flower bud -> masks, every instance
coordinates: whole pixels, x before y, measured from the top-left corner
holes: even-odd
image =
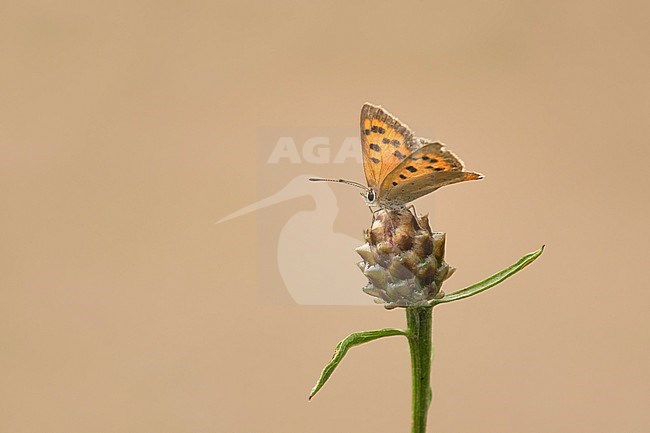
[[[357,264],[370,282],[362,290],[375,298],[375,302],[384,304],[385,308],[390,309],[397,307],[425,306],[433,299],[445,295],[440,289],[444,281],[452,275],[455,269],[444,262],[445,240],[445,233],[432,233],[427,216],[416,217],[408,210],[403,210],[381,210],[376,212],[371,228],[365,231],[366,243],[355,250],[363,260]]]

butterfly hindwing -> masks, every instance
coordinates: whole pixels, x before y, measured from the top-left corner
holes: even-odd
[[[413,135],[409,128],[381,107],[365,103],[362,108],[360,122],[362,151],[365,176],[369,187],[378,190],[387,175],[393,171],[401,162],[419,146],[419,142]]]
[[[406,158],[387,175],[383,181],[379,190],[379,201],[389,204],[398,205],[403,205],[420,197],[434,191],[440,187],[464,181],[482,179],[482,174],[463,171],[464,165],[456,155],[446,149],[442,143],[429,141],[425,139],[420,139],[423,144]]]

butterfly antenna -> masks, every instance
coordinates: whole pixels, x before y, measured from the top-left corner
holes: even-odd
[[[335,179],[315,178],[309,178],[309,181],[316,182],[324,181],[325,182],[329,182],[342,183],[350,185],[366,190],[368,190],[368,187],[356,182],[343,179]]]

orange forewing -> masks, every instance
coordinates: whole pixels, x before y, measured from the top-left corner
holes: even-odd
[[[418,141],[412,134],[408,127],[380,107],[369,104],[365,104],[362,109],[360,123],[362,150],[365,176],[369,187],[378,190],[386,176],[401,163],[410,154],[418,147]]]

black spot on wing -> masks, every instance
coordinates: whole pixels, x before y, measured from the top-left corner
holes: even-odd
[[[416,168],[412,166],[407,166],[406,169],[407,170],[411,172],[412,173],[417,172],[417,168]]]
[[[369,145],[370,149],[371,149],[378,152],[381,150],[380,146],[377,144],[373,143]]]
[[[380,162],[380,160],[378,158],[372,157],[369,159],[374,163],[376,164]]]

